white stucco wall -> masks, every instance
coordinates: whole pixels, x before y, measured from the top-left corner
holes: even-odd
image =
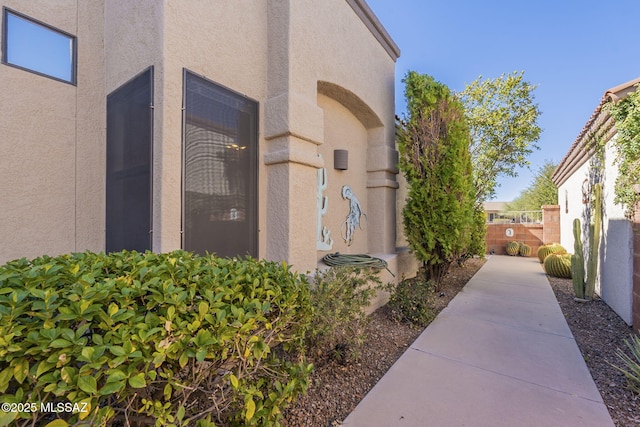
[[[624,207],[614,203],[614,187],[617,171],[615,163],[616,151],[612,139],[606,146],[602,179],[603,187],[603,208],[601,238],[599,250],[600,255],[598,268],[599,272],[596,287],[596,291],[607,304],[629,325],[632,321],[632,310],[633,236],[631,224],[624,216]],[[589,178],[590,164],[590,159],[574,172],[559,188],[558,194],[561,216],[561,243],[569,252],[574,253],[573,218],[580,218],[582,226],[582,237],[585,253],[588,253],[589,238],[585,221],[585,209],[589,206],[582,203],[582,191],[583,181]]]
[[[628,324],[632,323],[633,257],[633,236],[632,223],[625,218],[624,207],[614,202],[615,195],[614,188],[617,172],[615,161],[617,154],[612,140],[607,145],[605,160],[605,171],[603,185],[603,221],[602,239],[600,247],[600,266],[601,296],[621,317]]]

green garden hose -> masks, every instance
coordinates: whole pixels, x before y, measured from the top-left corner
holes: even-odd
[[[364,254],[346,254],[348,255],[337,253],[328,254],[323,257],[323,261],[330,266],[346,266],[369,267],[377,268],[381,269],[384,268],[394,277],[396,276],[389,270],[387,262],[383,259]]]

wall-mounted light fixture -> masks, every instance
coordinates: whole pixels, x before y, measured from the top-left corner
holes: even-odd
[[[348,150],[334,150],[334,169],[341,170],[347,170],[348,168]]]

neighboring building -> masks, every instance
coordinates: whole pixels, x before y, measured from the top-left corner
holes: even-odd
[[[582,225],[582,237],[585,253],[588,253],[588,231],[591,215],[590,199],[592,185],[600,181],[603,186],[602,202],[603,206],[599,265],[596,291],[609,306],[628,324],[633,324],[633,265],[634,243],[632,224],[625,216],[625,207],[614,203],[614,186],[617,175],[615,139],[616,131],[613,120],[603,107],[607,102],[620,100],[634,90],[639,78],[606,91],[594,112],[554,173],[553,181],[558,187],[558,202],[560,206],[561,234],[561,243],[570,253],[574,250],[573,219],[580,218]],[[594,135],[606,141],[603,159],[595,155],[591,141]]]
[[[182,0],[118,0],[48,1],[0,0],[3,15],[0,108],[0,207],[0,263],[16,258],[89,250],[95,251],[129,249],[164,252],[180,248],[229,256],[248,254],[273,260],[286,260],[300,271],[311,271],[326,252],[379,254],[387,259],[396,274],[396,225],[397,155],[394,143],[394,71],[399,49],[363,0]],[[366,216],[353,231],[352,245],[345,243],[345,220],[356,200]]]
[[[495,219],[499,219],[501,215],[505,210],[508,203],[509,202],[493,201],[483,202],[483,207],[485,212],[486,218],[487,223],[493,223]]]

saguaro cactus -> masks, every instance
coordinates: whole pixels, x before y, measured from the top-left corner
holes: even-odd
[[[585,272],[584,259],[583,246],[581,238],[581,224],[579,219],[575,218],[573,222],[574,244],[574,253],[571,258],[571,272],[574,290],[577,298],[584,299],[585,295]]]
[[[589,232],[589,257],[587,263],[587,276],[585,288],[585,297],[592,299],[595,291],[595,284],[598,267],[599,247],[601,224],[602,198],[602,183],[596,183],[593,187],[594,200],[593,219],[590,225]]]

